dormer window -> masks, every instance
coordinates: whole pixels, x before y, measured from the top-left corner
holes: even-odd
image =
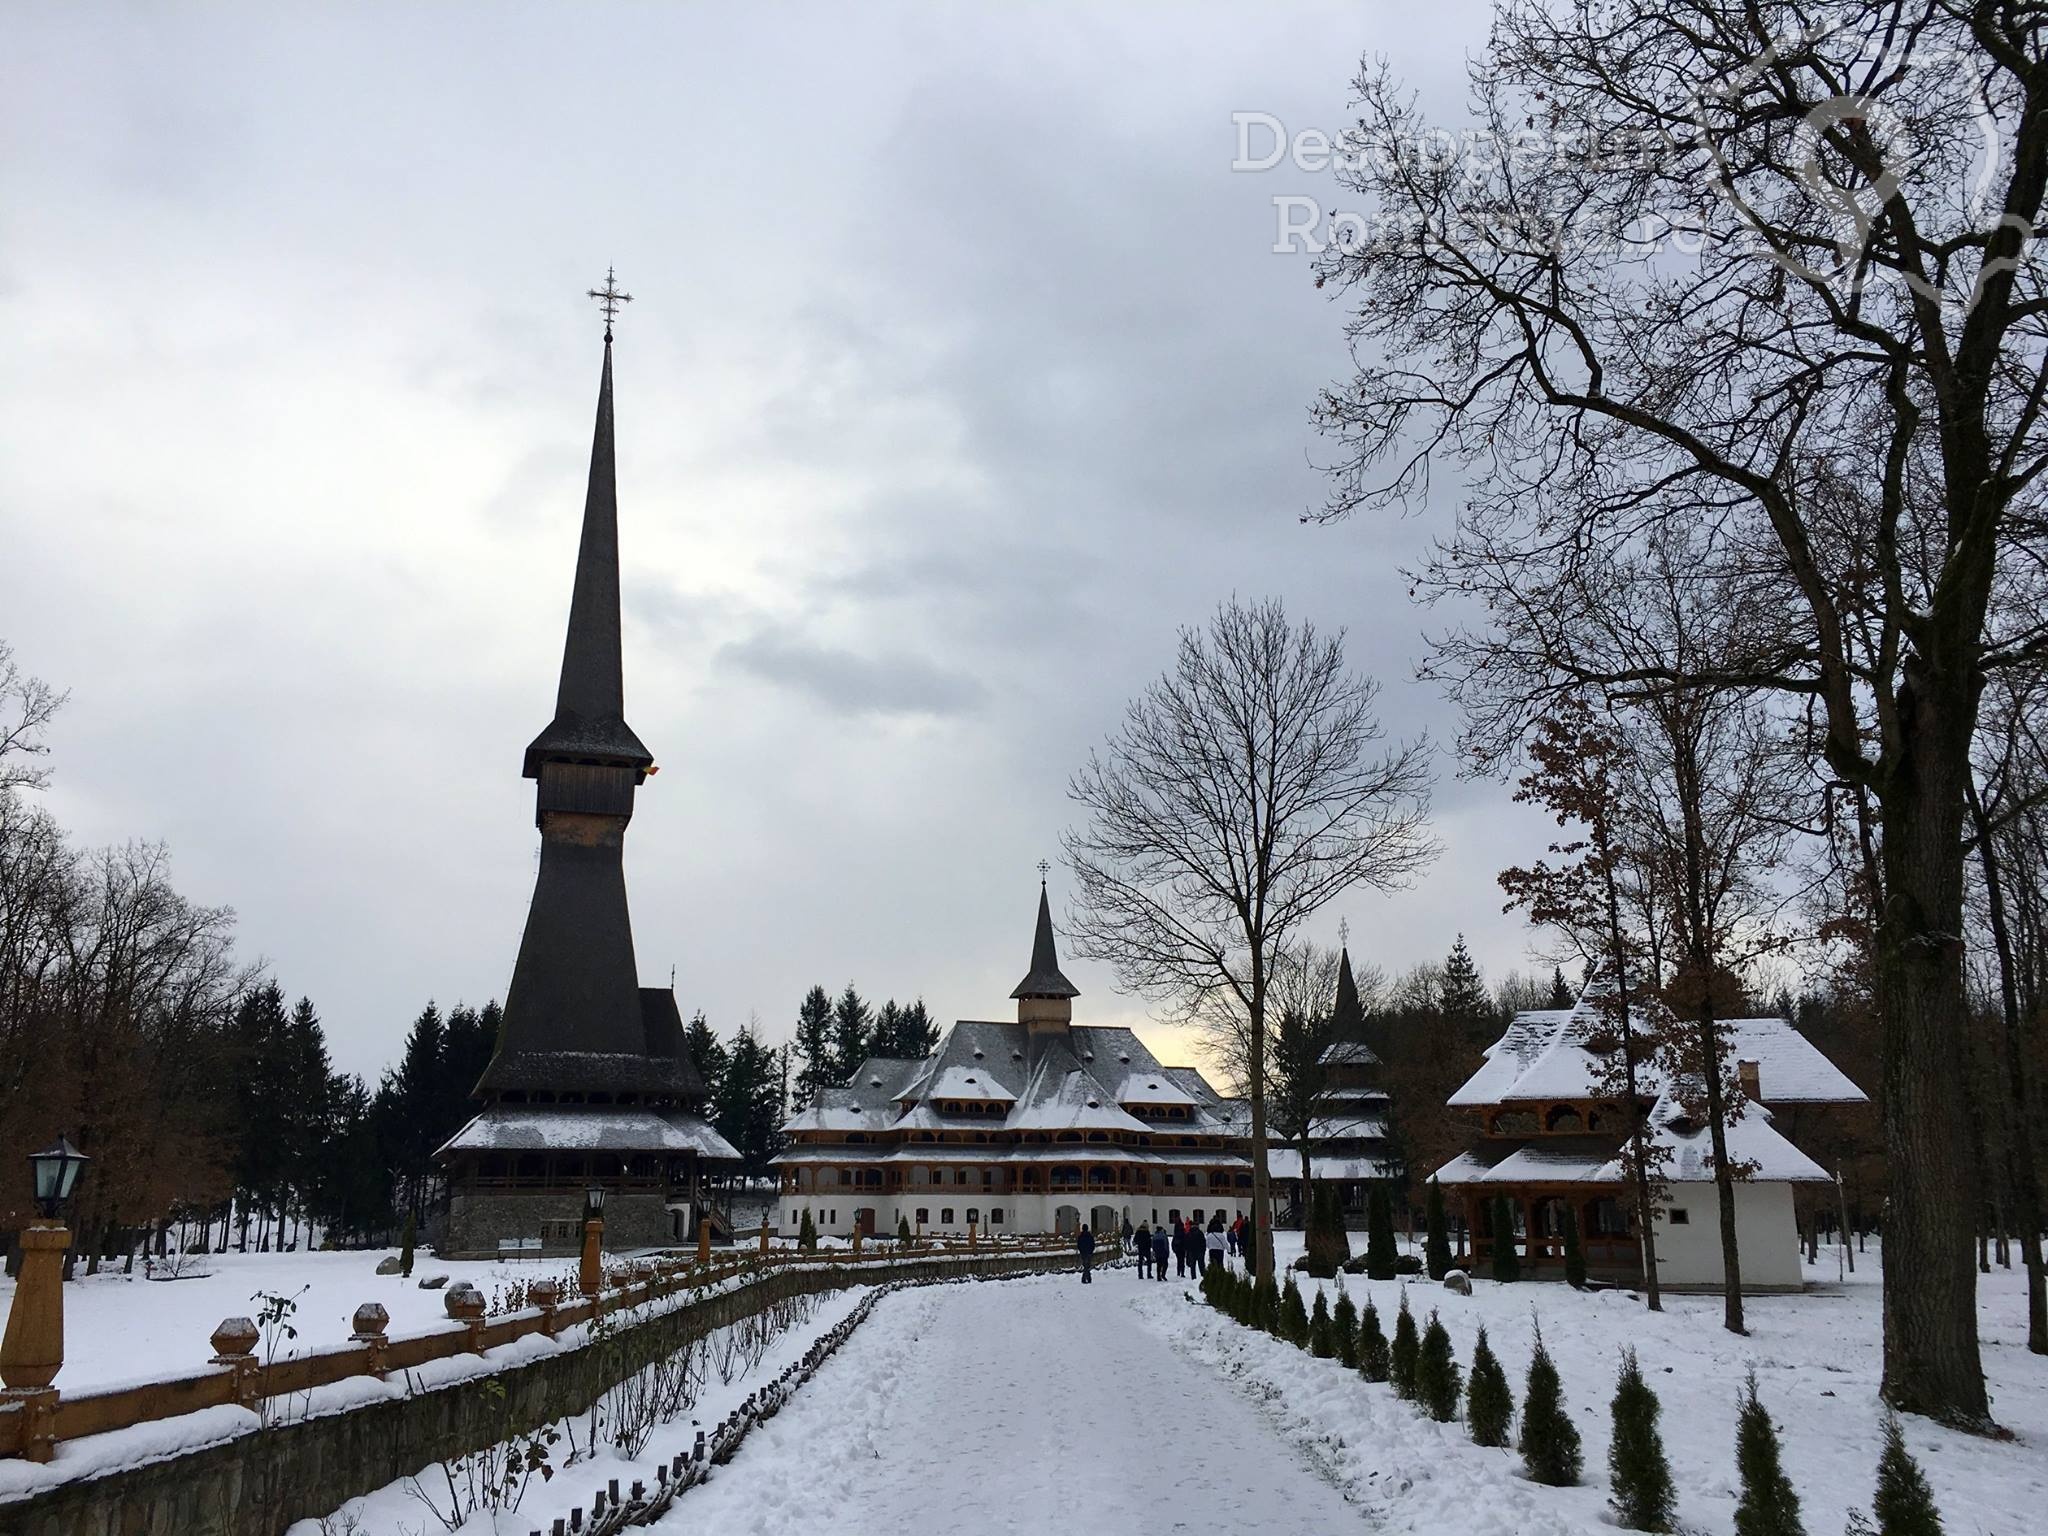
[[[972,1052],[974,1058],[978,1060],[983,1059],[985,1054],[982,1049],[977,1047]]]
[[[1130,1064],[1131,1058],[1128,1053],[1120,1053],[1118,1059],[1121,1064]]]

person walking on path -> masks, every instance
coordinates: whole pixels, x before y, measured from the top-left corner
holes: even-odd
[[[1135,1230],[1135,1244],[1139,1278],[1149,1278],[1153,1254],[1152,1233],[1148,1222],[1141,1222]]]
[[[1170,1240],[1167,1228],[1163,1224],[1152,1233],[1154,1279],[1162,1282],[1165,1278],[1165,1267],[1168,1256]]]
[[[1133,1228],[1127,1213],[1123,1218],[1121,1228],[1121,1249],[1126,1252],[1130,1249],[1133,1237]]]
[[[1206,1236],[1206,1245],[1208,1257],[1208,1269],[1220,1269],[1224,1267],[1225,1257],[1225,1240],[1224,1219],[1220,1211],[1211,1219]]]
[[[1089,1226],[1084,1224],[1080,1228],[1077,1239],[1077,1247],[1081,1262],[1081,1279],[1083,1284],[1092,1283],[1091,1270],[1095,1241]]]
[[[1173,1224],[1173,1240],[1172,1245],[1176,1266],[1176,1278],[1185,1278],[1187,1263],[1187,1227],[1185,1221],[1176,1217]]]

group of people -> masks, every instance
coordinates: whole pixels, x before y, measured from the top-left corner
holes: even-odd
[[[1121,1233],[1123,1250],[1135,1253],[1140,1278],[1165,1279],[1170,1254],[1178,1277],[1199,1278],[1205,1265],[1220,1268],[1229,1259],[1249,1259],[1252,1237],[1251,1224],[1244,1215],[1227,1222],[1220,1210],[1211,1217],[1205,1229],[1195,1222],[1177,1217],[1154,1228],[1148,1220],[1133,1227],[1126,1218]],[[1092,1283],[1092,1264],[1097,1238],[1086,1224],[1077,1233],[1082,1283]]]

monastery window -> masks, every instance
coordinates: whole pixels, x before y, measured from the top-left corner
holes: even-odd
[[[970,1224],[978,1225],[980,1222],[980,1213],[979,1208],[971,1207],[966,1209],[966,1221]]]
[[[861,1171],[860,1182],[864,1185],[872,1187],[880,1187],[883,1182],[883,1170],[871,1168]]]
[[[919,1207],[915,1211],[914,1220],[919,1227],[929,1223],[929,1213],[928,1208]]]
[[[989,1139],[987,1133],[983,1132],[976,1132],[973,1139],[976,1144],[987,1144]]]
[[[1088,1133],[1087,1140],[1092,1143],[1100,1143],[1109,1141],[1110,1137],[1105,1132],[1098,1130]]]
[[[1669,1222],[1673,1225],[1685,1225],[1690,1223],[1690,1212],[1687,1208],[1673,1206],[1667,1209],[1666,1215]]]
[[[1603,1197],[1592,1202],[1587,1208],[1588,1230],[1592,1235],[1618,1237],[1627,1235],[1629,1228],[1626,1215],[1618,1200],[1611,1197]]]
[[[1604,1129],[1604,1118],[1602,1110],[1597,1107],[1588,1111],[1586,1118],[1586,1129],[1590,1132],[1597,1132]]]
[[[1549,1132],[1576,1132],[1583,1128],[1584,1123],[1577,1109],[1570,1105],[1558,1105],[1551,1108],[1545,1118],[1545,1129]]]
[[[1055,1140],[1062,1143],[1071,1142],[1078,1142],[1082,1140],[1081,1134],[1076,1131],[1063,1131],[1056,1136]]]
[[[1074,1166],[1061,1166],[1051,1170],[1051,1183],[1055,1188],[1078,1186],[1082,1180],[1081,1170]]]
[[[1536,1133],[1539,1122],[1533,1111],[1502,1111],[1494,1115],[1490,1123],[1491,1134],[1502,1136],[1527,1135]]]
[[[849,1132],[844,1139],[847,1144],[865,1144],[868,1139],[865,1133],[859,1132]]]
[[[545,1177],[545,1161],[540,1155],[526,1154],[518,1158],[515,1167],[515,1177],[524,1180],[539,1180]]]
[[[929,1170],[921,1166],[911,1168],[911,1181],[914,1186],[923,1186],[929,1183]]]
[[[998,1207],[990,1209],[989,1216],[989,1223],[990,1227],[1003,1225],[1005,1219],[1003,1208]]]
[[[940,1209],[940,1223],[945,1226],[954,1223],[954,1209],[950,1207]]]
[[[1234,1176],[1236,1188],[1248,1190],[1252,1187],[1252,1175],[1247,1172],[1240,1172]]]

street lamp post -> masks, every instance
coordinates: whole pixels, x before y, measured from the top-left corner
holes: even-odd
[[[603,1186],[593,1184],[587,1188],[579,1282],[582,1294],[595,1297],[602,1287],[602,1262],[601,1258],[603,1227],[602,1212],[607,1192]]]
[[[19,1234],[22,1261],[15,1294],[0,1347],[0,1401],[19,1403],[23,1416],[22,1454],[27,1460],[47,1462],[53,1454],[52,1422],[59,1393],[51,1386],[63,1363],[62,1257],[71,1236],[61,1217],[88,1159],[62,1136],[55,1144],[31,1155],[33,1190],[40,1217]]]

